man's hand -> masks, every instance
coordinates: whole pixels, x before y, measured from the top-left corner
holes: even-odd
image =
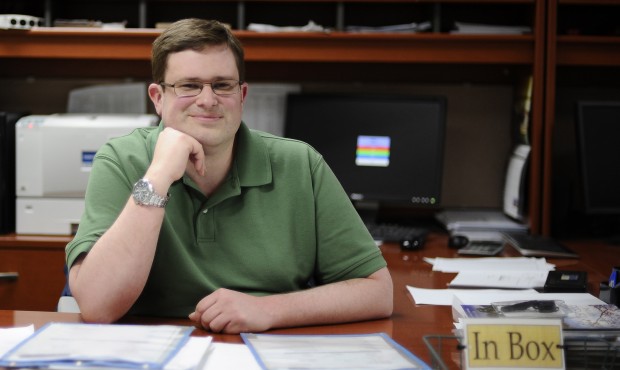
[[[218,333],[237,334],[243,332],[259,332],[277,328],[340,323],[389,317],[393,310],[393,285],[388,269],[384,267],[365,278],[354,278],[322,285],[309,289],[258,297],[222,288],[203,298],[197,305],[195,311],[188,316],[196,325]]]
[[[183,176],[186,171],[192,169],[202,176],[204,176],[205,168],[205,156],[204,151],[200,143],[192,137],[180,131],[167,127],[160,134],[156,146],[152,163],[147,173],[148,178],[152,177],[167,182],[166,187]]]
[[[272,317],[272,310],[267,309],[263,298],[250,295],[226,289],[221,288],[204,298],[197,304],[196,311],[189,315],[189,319],[206,329],[216,333],[237,334],[243,332],[259,332],[267,330],[271,327]]]

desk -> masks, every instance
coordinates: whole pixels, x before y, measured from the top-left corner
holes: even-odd
[[[430,363],[430,355],[422,340],[423,335],[434,334],[450,334],[453,327],[452,321],[451,308],[446,306],[436,306],[416,305],[407,290],[406,284],[424,288],[443,288],[456,275],[432,271],[432,266],[423,261],[423,257],[458,257],[456,250],[447,248],[447,235],[432,233],[429,237],[423,251],[403,251],[395,244],[386,244],[381,247],[391,273],[394,285],[394,312],[391,318],[386,319],[343,324],[272,330],[268,333],[291,334],[347,334],[384,332],[423,360]],[[608,279],[612,266],[620,264],[619,257],[620,248],[599,242],[576,241],[564,243],[581,255],[580,259],[547,259],[551,263],[555,263],[558,269],[587,271],[590,292],[598,297],[599,291],[599,283]],[[37,328],[50,321],[65,322],[82,322],[79,314],[9,310],[0,310],[0,327],[21,326],[34,324]],[[120,322],[144,324],[167,324],[186,325],[190,324],[189,320],[137,317],[125,317]],[[213,334],[197,328],[192,335],[201,336],[213,335],[214,341],[232,343],[242,343],[239,335]],[[504,256],[518,256],[517,252],[508,246],[503,253]]]

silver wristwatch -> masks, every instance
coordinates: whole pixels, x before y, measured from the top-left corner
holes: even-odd
[[[132,195],[136,204],[146,206],[153,206],[161,208],[164,208],[169,199],[169,196],[161,196],[156,193],[151,182],[147,178],[142,178],[134,184]]]

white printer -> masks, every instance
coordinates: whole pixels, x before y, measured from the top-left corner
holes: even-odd
[[[54,234],[63,235],[74,234],[84,209],[84,196],[93,159],[97,150],[111,138],[128,134],[136,128],[157,125],[159,119],[156,115],[140,114],[55,114],[51,115],[32,115],[23,117],[16,122],[16,234]]]

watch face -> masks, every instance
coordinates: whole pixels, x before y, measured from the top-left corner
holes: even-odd
[[[154,190],[152,184],[148,180],[144,178],[135,183],[133,188],[132,195],[137,205],[154,206],[164,208],[168,200],[168,196],[164,197],[158,195]]]
[[[151,186],[148,182],[141,179],[135,184],[133,194],[134,198],[138,203],[145,204],[151,198],[152,192]]]

